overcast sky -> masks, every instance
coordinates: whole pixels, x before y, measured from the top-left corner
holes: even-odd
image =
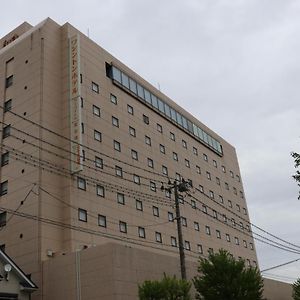
[[[24,21],[35,25],[49,16],[60,24],[69,22],[87,35],[88,29],[91,38],[155,86],[159,84],[162,91],[236,147],[246,196],[252,222],[290,242],[300,245],[300,203],[297,199],[297,186],[291,177],[294,171],[290,151],[299,151],[300,97],[300,1],[286,0],[119,0],[50,1],[13,0],[1,2],[0,36],[4,35]],[[257,250],[261,269],[282,263],[300,257],[256,242]],[[300,277],[300,262],[269,272],[283,279],[293,281],[296,277]]]

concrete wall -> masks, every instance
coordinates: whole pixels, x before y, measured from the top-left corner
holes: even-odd
[[[292,300],[292,285],[288,283],[277,281],[270,279],[264,278],[264,296],[265,296],[267,300]]]

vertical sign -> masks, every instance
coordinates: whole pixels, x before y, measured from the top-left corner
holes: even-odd
[[[71,172],[74,173],[83,170],[82,161],[82,142],[81,123],[80,84],[80,55],[79,36],[75,35],[69,38],[69,61],[70,69],[69,73],[70,79],[70,106],[69,104],[70,111],[70,127],[71,149]]]

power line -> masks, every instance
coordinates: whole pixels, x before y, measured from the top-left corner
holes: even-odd
[[[272,270],[283,266],[291,264],[300,260],[300,258],[296,259],[289,261],[288,262],[277,265],[260,271],[262,272],[260,273]]]

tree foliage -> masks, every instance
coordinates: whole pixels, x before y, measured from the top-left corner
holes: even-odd
[[[300,154],[296,153],[297,152],[292,152],[291,155],[294,159],[295,166],[294,164],[296,171],[296,173],[292,176],[298,184],[299,188],[300,186],[300,171],[298,169],[300,166]],[[299,193],[298,200],[300,200],[300,190]]]
[[[160,281],[146,281],[141,285],[139,285],[139,299],[142,300],[190,300],[190,293],[191,283],[185,280],[177,279],[175,276],[171,277],[165,275],[164,273],[164,278]]]
[[[205,300],[263,300],[263,280],[258,269],[254,268],[246,267],[244,260],[236,260],[226,251],[221,249],[217,254],[210,254],[208,259],[204,259],[200,258],[198,270],[199,275],[194,278],[193,282],[197,292],[196,299]]]
[[[300,300],[300,278],[298,278],[296,282],[293,283],[293,299],[296,300]]]

